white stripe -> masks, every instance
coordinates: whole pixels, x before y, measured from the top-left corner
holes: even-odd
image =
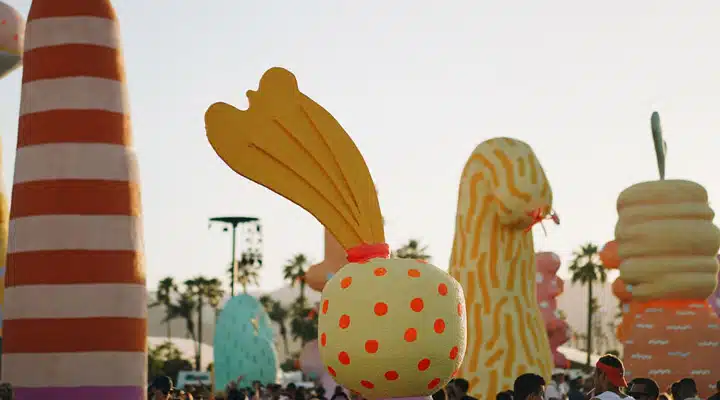
[[[53,143],[21,147],[16,151],[14,184],[37,181],[72,179],[84,180],[129,181],[138,182],[137,160],[133,149],[120,145],[96,143]]]
[[[22,353],[2,355],[3,364],[2,379],[7,382],[12,382],[13,386],[26,388],[41,387],[124,386],[135,386],[146,383],[147,356],[145,352],[89,352],[87,353],[60,353],[44,354]]]
[[[146,318],[147,312],[147,300],[146,289],[144,285],[130,284],[75,284],[71,285],[34,285],[10,287],[5,290],[5,300],[7,304],[4,311],[5,320],[30,319],[61,318],[89,318],[108,317],[131,318]]]
[[[142,251],[142,232],[141,219],[137,217],[112,215],[93,216],[89,215],[45,215],[18,218],[10,221],[9,226],[8,254],[13,253],[50,250],[129,250]]]
[[[104,18],[83,16],[61,17],[44,18],[30,21],[26,24],[25,37],[25,51],[45,47],[68,44],[86,44],[112,48],[120,48],[119,31],[116,21]]]
[[[129,109],[126,102],[125,85],[119,81],[101,78],[87,77],[66,77],[64,78],[39,80],[26,83],[22,85],[20,110],[20,116],[41,112],[55,110],[100,110],[119,113],[126,113]]]

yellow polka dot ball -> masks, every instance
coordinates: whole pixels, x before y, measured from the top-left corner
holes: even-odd
[[[363,263],[351,263],[343,267],[325,286],[320,304],[319,327],[320,352],[329,374],[339,383],[369,399],[396,397],[424,396],[436,392],[449,381],[461,365],[466,347],[466,328],[464,294],[459,283],[441,269],[422,261],[407,259],[388,259],[376,258]]]

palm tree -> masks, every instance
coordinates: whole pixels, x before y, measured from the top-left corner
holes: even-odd
[[[573,253],[574,258],[569,268],[571,274],[571,280],[573,284],[578,282],[582,285],[587,285],[588,289],[588,298],[587,305],[588,309],[587,326],[587,350],[586,367],[590,369],[591,363],[590,359],[592,352],[592,329],[593,315],[597,308],[597,302],[593,295],[593,285],[595,282],[606,283],[607,279],[606,271],[599,257],[598,246],[592,243],[588,243]]]
[[[298,298],[293,304],[291,310],[292,317],[290,323],[290,329],[294,340],[300,340],[303,346],[308,342],[318,338],[318,314],[315,307],[308,307],[303,298]]]
[[[279,332],[283,341],[285,354],[289,356],[288,334],[286,325],[286,321],[289,314],[288,310],[284,308],[280,302],[273,299],[269,295],[264,295],[259,298],[259,302],[261,303],[268,314],[269,319],[277,324],[279,328]]]
[[[300,290],[299,300],[304,304],[306,298],[305,293],[306,286],[305,277],[306,271],[309,265],[309,260],[304,254],[298,253],[290,259],[286,261],[286,265],[284,267],[284,278],[290,282],[291,287],[295,287],[296,284],[299,284]]]
[[[428,246],[421,246],[418,240],[414,239],[410,239],[407,244],[404,245],[392,253],[393,257],[398,258],[414,259],[428,261],[432,258],[428,253],[427,255]]]
[[[206,302],[215,308],[220,302],[224,294],[220,280],[216,278],[207,278],[203,276],[199,276],[184,282],[186,286],[189,295],[196,299],[197,315],[197,327],[198,331],[197,338],[198,345],[196,347],[196,370],[200,371],[202,367],[201,364],[201,348],[203,337],[203,307]]]
[[[170,340],[172,336],[171,327],[171,320],[174,318],[168,318],[171,316],[172,300],[173,296],[177,293],[178,288],[172,277],[166,277],[159,282],[155,297],[155,301],[149,305],[151,308],[159,306],[165,306],[165,316],[164,321],[166,325],[167,335],[167,339]]]
[[[243,289],[243,293],[247,294],[247,287],[250,285],[259,286],[259,270],[262,266],[262,254],[255,250],[250,250],[252,251],[243,252],[240,260],[237,260],[237,270],[236,281],[240,283]],[[232,280],[233,266],[231,265],[228,271]]]
[[[186,325],[186,336],[192,339],[194,343],[196,343],[195,320],[195,310],[198,308],[194,297],[187,291],[183,291],[180,295],[177,303],[171,305],[169,314],[164,321],[170,319],[179,318],[184,320]],[[196,354],[200,351],[196,344],[195,350]]]

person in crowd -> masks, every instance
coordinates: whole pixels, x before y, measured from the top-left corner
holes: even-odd
[[[545,397],[545,389],[546,383],[543,377],[531,373],[527,373],[519,376],[514,382],[513,388],[514,396],[514,400],[543,400]]]
[[[545,390],[545,400],[564,400],[565,396],[562,389],[562,385],[564,382],[564,373],[553,373],[551,382],[547,386]]]
[[[659,386],[655,380],[648,378],[635,378],[630,383],[628,391],[628,395],[632,397],[637,400],[657,400],[660,394],[659,390]]]
[[[679,390],[680,386],[679,380],[671,384],[670,389],[670,393],[673,399],[674,400],[679,400],[680,396]]]
[[[478,400],[468,394],[470,388],[469,383],[466,379],[461,378],[457,378],[452,381],[453,397],[452,395],[453,400]]]
[[[684,378],[678,381],[678,397],[674,398],[676,400],[699,399],[698,395],[698,391],[696,383],[693,378]]]
[[[577,378],[569,382],[569,388],[567,396],[569,400],[585,400],[585,395],[583,392],[584,383],[582,377]]]
[[[325,388],[322,386],[318,386],[315,390],[316,394],[316,398],[319,400],[328,400],[326,396],[325,397],[326,392]]]
[[[508,391],[499,392],[496,396],[496,400],[513,400],[513,395],[512,391],[508,390]]]
[[[658,400],[673,400],[672,396],[668,393],[666,392],[662,392],[664,393],[660,393],[658,397]]]
[[[349,400],[348,396],[347,395],[343,389],[343,387],[338,385],[339,386],[336,386],[333,394],[330,400]]]
[[[720,380],[718,380],[715,385],[716,393],[708,398],[707,400],[720,400]]]
[[[447,392],[446,392],[445,388],[443,388],[439,390],[432,394],[432,399],[435,400],[448,400]]]
[[[627,387],[627,383],[624,377],[624,367],[622,362],[618,357],[608,354],[601,357],[596,364],[595,372],[593,377],[595,386],[592,399],[595,400],[614,400],[625,399],[628,397],[623,394],[621,389]]]
[[[1,384],[0,385],[0,400],[14,400],[15,398],[13,389],[10,383],[3,383]]]
[[[158,376],[152,382],[149,389],[150,399],[155,400],[171,400],[173,393],[174,389],[173,382],[171,378],[167,376]]]

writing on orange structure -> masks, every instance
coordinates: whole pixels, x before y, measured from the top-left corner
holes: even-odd
[[[466,164],[460,180],[455,234],[449,272],[460,282],[466,294],[466,312],[468,320],[468,350],[458,376],[468,379],[474,396],[481,400],[493,399],[499,391],[511,389],[515,378],[522,373],[531,372],[550,378],[553,362],[544,321],[536,297],[536,271],[533,235],[527,228],[552,213],[552,191],[544,172],[532,149],[526,143],[510,138],[494,138],[477,145]]]

